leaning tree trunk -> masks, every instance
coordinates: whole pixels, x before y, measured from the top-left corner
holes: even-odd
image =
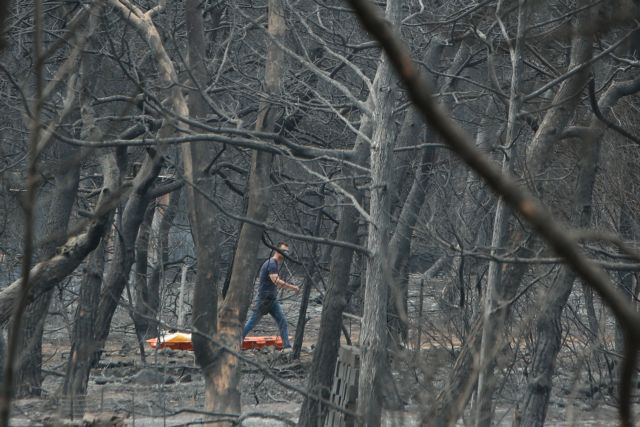
[[[106,236],[114,217],[114,208],[108,214],[104,231],[100,237],[100,243],[87,259],[87,265],[80,287],[71,340],[71,348],[62,391],[64,404],[63,411],[72,417],[83,413],[92,361],[97,350],[95,339],[95,323],[104,272],[105,259]],[[92,76],[101,65],[94,55],[86,54],[82,57],[83,83],[81,98],[82,138],[98,141],[103,137],[103,131],[96,119],[97,113],[92,106],[93,92],[89,83],[83,78]],[[126,169],[126,148],[106,149],[100,160],[103,180],[97,206],[122,191],[122,179]],[[97,20],[98,16],[92,15],[92,20]]]
[[[115,204],[120,197],[120,188],[112,188],[102,194],[94,208],[93,213],[82,227],[73,236],[66,236],[66,232],[61,234],[63,240],[52,239],[50,243],[55,243],[56,251],[45,247],[45,251],[50,253],[49,257],[39,262],[31,268],[29,275],[29,285],[28,302],[32,303],[38,296],[45,295],[53,289],[55,285],[74,271],[78,266],[97,246],[108,224],[115,208]],[[0,324],[6,324],[11,314],[21,292],[22,280],[20,279],[0,289]],[[92,132],[94,125],[92,112],[84,109],[90,105],[86,102],[94,82],[83,81],[81,91],[82,103],[80,111],[83,121],[83,136],[96,137]],[[97,18],[100,13],[100,8],[92,11],[90,23],[84,35],[93,42],[93,31],[97,24]],[[74,164],[64,166],[69,168],[69,174],[63,184],[69,188],[78,186],[74,183],[75,177]],[[91,61],[90,67],[87,61],[87,57],[83,57],[81,64],[84,69],[83,75],[92,75],[90,70],[97,66]],[[65,210],[70,210],[69,200],[58,200],[65,205]],[[59,218],[56,222],[62,223],[63,219]],[[64,159],[73,161],[78,159]],[[64,192],[70,193],[71,189]]]
[[[36,296],[51,289],[61,280],[73,272],[77,267],[97,246],[108,223],[108,219],[113,210],[115,198],[110,194],[103,202],[98,204],[91,219],[82,230],[67,239],[67,241],[58,248],[58,253],[49,259],[38,263],[31,268],[29,275],[30,287],[26,302],[32,302]],[[6,324],[10,319],[13,308],[18,301],[22,284],[22,279],[18,279],[0,290],[0,325]]]
[[[324,297],[318,337],[307,382],[307,390],[310,394],[327,400],[331,389],[340,342],[340,335],[342,331],[342,315],[350,299],[352,290],[344,284],[349,282],[349,277],[353,256],[353,249],[342,247],[335,247],[332,252],[331,261],[329,269],[329,283]],[[337,231],[336,240],[358,244],[358,224],[359,214],[358,210],[352,203],[362,204],[364,193],[361,187],[356,186],[353,179],[347,181],[346,189],[354,199],[345,198],[341,212],[341,216]],[[369,155],[368,143],[363,136],[370,137],[373,127],[373,121],[369,115],[363,114],[361,118],[361,122],[354,146],[355,157],[353,163],[364,166]],[[310,426],[317,423],[323,424],[326,414],[325,409],[319,400],[305,395],[298,423],[300,427]],[[343,175],[355,177],[359,173],[346,167]],[[366,102],[367,107],[373,107],[373,97],[370,93]]]
[[[401,187],[408,174],[402,164],[410,162],[410,156],[415,157],[418,153],[405,151],[396,156],[388,188],[391,199],[390,204],[390,214],[393,216],[395,210],[400,209],[395,230],[390,245],[389,255],[392,268],[392,287],[389,293],[388,310],[388,325],[393,346],[400,349],[406,342],[408,337],[407,307],[408,295],[408,279],[405,283],[403,278],[408,272],[408,263],[410,251],[411,234],[418,216],[426,195],[424,186],[427,182],[425,173],[425,153],[429,153],[429,164],[434,159],[435,149],[426,149],[419,156],[420,162],[415,168],[411,189],[405,200],[402,200],[400,195]],[[406,113],[397,139],[396,146],[401,147],[415,143],[416,135],[422,135],[425,127],[424,122],[415,108],[410,107]],[[437,61],[442,50],[442,44],[434,41],[431,45],[426,60],[431,67]],[[408,218],[409,223],[405,222]]]
[[[435,149],[424,149],[411,188],[398,219],[398,223],[389,244],[389,263],[392,269],[391,290],[389,297],[390,303],[390,314],[394,313],[395,317],[391,319],[392,325],[396,325],[395,329],[399,339],[405,344],[408,339],[408,295],[409,273],[408,265],[411,251],[413,229],[417,222],[421,208],[426,198],[426,189],[429,179],[429,172],[435,158]]]

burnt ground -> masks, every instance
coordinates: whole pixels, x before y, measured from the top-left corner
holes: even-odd
[[[169,426],[198,425],[203,418],[200,412],[204,406],[204,382],[195,363],[192,352],[146,348],[147,364],[141,362],[132,324],[124,310],[117,313],[105,355],[97,368],[92,371],[85,405],[86,413],[108,417],[116,413],[129,426]],[[252,361],[259,363],[262,369],[243,362],[241,384],[243,408],[242,425],[250,426],[287,425],[297,421],[302,395],[283,386],[265,374],[265,369],[295,387],[303,389],[318,331],[322,306],[313,294],[310,304],[301,360],[295,361],[273,349],[251,350],[242,353]],[[393,366],[400,393],[407,405],[405,417],[386,416],[386,425],[416,425],[417,414],[426,407],[424,403],[442,386],[442,376],[450,367],[453,360],[443,341],[426,326],[422,336],[422,351],[405,350],[396,357]],[[44,357],[45,379],[43,397],[15,400],[12,422],[13,426],[61,425],[81,425],[80,420],[62,419],[62,408],[68,408],[72,402],[60,401],[59,396],[69,350],[68,329],[51,322],[45,334]],[[566,369],[556,380],[547,422],[551,426],[617,426],[615,402],[603,389],[583,382],[573,369]],[[497,392],[496,425],[511,426],[513,421],[514,396],[518,396],[526,386],[526,380],[515,372],[514,377]],[[442,309],[437,300],[439,292],[426,293],[423,315],[435,317]],[[298,298],[288,298],[283,302],[290,322],[290,335],[294,334],[298,308]],[[275,323],[269,318],[264,318],[253,332],[257,335],[277,335]],[[355,342],[359,332],[356,320],[347,319],[346,326]],[[561,367],[573,361],[570,354],[559,361]],[[418,295],[415,286],[409,294],[414,298]],[[82,402],[73,402],[74,409]],[[462,419],[458,425],[466,425]]]
[[[114,327],[110,335],[105,353],[97,368],[91,373],[87,398],[84,402],[67,402],[59,398],[70,347],[68,329],[60,322],[49,324],[45,334],[43,353],[44,375],[43,394],[41,398],[17,399],[14,404],[11,426],[61,425],[62,419],[66,425],[81,425],[81,415],[73,422],[62,415],[71,406],[77,409],[83,403],[87,412],[93,414],[118,415],[124,417],[127,425],[146,426],[166,425],[171,426],[197,424],[204,416],[199,413],[204,407],[204,382],[191,351],[145,348],[146,364],[142,363],[132,323],[125,310],[119,310],[114,318]],[[297,392],[282,386],[265,374],[266,370],[295,387],[304,388],[306,373],[310,364],[320,318],[321,305],[312,301],[309,308],[308,322],[300,359],[295,361],[273,348],[243,351],[244,356],[261,367],[243,361],[241,382],[243,413],[243,425],[287,425],[280,421],[268,417],[271,415],[293,421],[297,419],[302,396]],[[299,303],[297,299],[288,298],[283,302],[290,322],[290,336],[294,335]],[[277,335],[276,323],[267,315],[255,328],[251,335]]]

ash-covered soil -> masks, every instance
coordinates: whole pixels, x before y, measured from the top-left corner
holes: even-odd
[[[119,310],[114,319],[114,326],[104,356],[90,377],[88,394],[84,401],[65,401],[59,397],[69,351],[68,328],[54,322],[48,323],[44,343],[44,380],[42,397],[15,400],[11,426],[78,426],[82,425],[181,426],[202,424],[204,403],[204,382],[191,351],[145,349],[146,364],[142,363],[131,320],[125,310]],[[272,348],[246,351],[241,354],[261,367],[245,362],[241,364],[242,412],[239,419],[244,426],[271,426],[292,425],[296,423],[303,398],[301,394],[279,383],[283,381],[290,386],[304,389],[318,332],[322,307],[318,294],[314,292],[310,302],[301,357],[298,361]],[[391,366],[400,394],[407,406],[403,414],[385,414],[385,426],[418,426],[419,415],[441,387],[445,376],[453,364],[452,350],[442,343],[447,342],[455,349],[461,344],[453,339],[445,340],[430,328],[443,310],[438,304],[439,290],[425,293],[423,317],[430,320],[425,322],[421,340],[421,351],[405,350],[396,354]],[[548,426],[618,426],[614,399],[609,391],[575,380],[580,376],[568,365],[572,362],[561,356],[559,363],[562,374],[556,376],[547,421]],[[515,400],[524,390],[527,381],[519,372],[511,372],[510,380],[497,391],[495,425],[508,427],[513,424]],[[286,298],[284,304],[290,326],[290,335],[294,336],[299,304],[299,298]],[[274,335],[278,332],[271,317],[265,317],[251,334]],[[357,320],[345,318],[345,328],[356,344],[360,329]],[[416,303],[412,301],[409,314],[415,318]],[[410,293],[412,300],[418,296],[417,288],[411,288]],[[75,413],[73,420],[67,416],[72,407]],[[457,424],[466,425],[465,419]],[[218,419],[226,419],[223,413]]]

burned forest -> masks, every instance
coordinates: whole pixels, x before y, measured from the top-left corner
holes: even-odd
[[[429,426],[440,427],[633,426],[640,421],[640,193],[640,99],[640,3],[636,0],[173,0],[1,0],[0,6],[0,426]]]

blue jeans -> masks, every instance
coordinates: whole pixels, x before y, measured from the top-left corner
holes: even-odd
[[[243,339],[253,328],[258,321],[267,313],[271,315],[277,323],[283,342],[283,348],[290,348],[291,346],[288,335],[288,325],[287,320],[280,304],[276,299],[269,299],[258,297],[252,312],[243,329]]]

